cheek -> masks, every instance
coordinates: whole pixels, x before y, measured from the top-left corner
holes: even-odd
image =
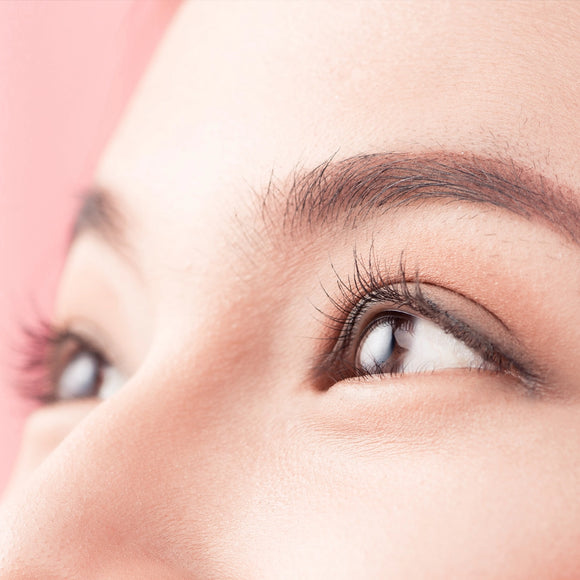
[[[299,422],[286,422],[284,429],[269,428],[266,438],[254,438],[249,424],[245,432],[232,428],[232,438],[215,449],[216,473],[198,471],[193,493],[181,505],[191,524],[207,509],[201,529],[217,531],[210,543],[215,553],[225,544],[238,548],[228,555],[234,568],[247,561],[264,571],[264,577],[277,578],[281,570],[295,570],[299,577],[332,578],[414,577],[552,578],[555,570],[572,572],[577,564],[576,547],[580,541],[580,503],[575,495],[580,483],[577,442],[580,438],[577,409],[547,411],[544,406],[525,403],[510,408],[492,404],[461,415],[433,409],[433,415],[439,415],[441,430],[437,439],[403,438],[401,430],[382,428],[383,439],[361,445],[352,434],[338,438],[324,436]],[[202,511],[198,502],[201,487],[204,498]],[[190,529],[190,537],[198,535],[197,524]]]
[[[319,571],[312,578],[389,578],[533,578],[574,577],[580,562],[576,552],[580,541],[580,503],[577,494],[580,484],[580,408],[499,395],[495,393],[485,404],[475,395],[467,405],[425,397],[425,405],[396,405],[366,406],[366,421],[360,404],[358,418],[353,404],[349,416],[327,400],[309,425],[298,425],[271,445],[286,450],[282,456],[271,453],[269,470],[261,469],[262,477],[249,488],[243,524],[230,539],[236,545],[246,542],[246,551],[268,571],[265,577],[276,577],[276,569],[294,569],[298,560],[306,569]],[[364,437],[360,437],[357,424],[364,425]],[[376,421],[378,409],[383,417]]]
[[[479,379],[469,382],[424,380],[415,387],[408,381],[397,390],[388,382],[366,392],[336,388],[324,393],[302,392],[266,381],[270,388],[253,398],[242,382],[162,380],[161,374],[129,385],[89,415],[49,459],[36,480],[38,529],[50,529],[59,546],[89,545],[85,566],[89,569],[99,560],[116,578],[120,570],[151,570],[155,562],[170,562],[198,578],[215,578],[217,569],[234,578],[460,578],[554,578],[554,571],[573,578],[576,546],[580,545],[580,503],[575,495],[580,483],[580,426],[578,407],[528,400],[512,394],[506,395]],[[53,447],[66,433],[66,425],[51,429],[50,411],[70,411],[70,426],[92,407],[75,404],[42,410],[31,419],[26,442],[38,457],[49,450],[37,445],[51,434]],[[81,555],[64,550],[60,561]]]
[[[22,438],[20,450],[14,471],[2,501],[4,501],[21,489],[31,475],[41,464],[60,444],[66,437],[98,403],[94,401],[87,400],[55,404],[40,408],[32,413],[27,420]]]

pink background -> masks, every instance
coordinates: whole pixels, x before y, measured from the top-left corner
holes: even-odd
[[[78,192],[88,183],[98,157],[177,5],[178,0],[4,0],[0,5],[0,321],[0,493],[5,485],[17,451],[24,417],[32,406],[17,399],[14,387],[14,369],[21,357],[14,351],[22,344],[18,324],[30,322],[35,309],[47,316],[50,311],[63,254],[67,231],[76,207]]]

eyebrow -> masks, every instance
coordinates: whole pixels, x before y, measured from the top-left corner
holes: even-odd
[[[329,160],[310,171],[296,170],[287,180],[279,181],[272,177],[265,192],[258,196],[262,223],[273,236],[280,237],[280,231],[289,236],[300,235],[306,228],[312,231],[328,226],[353,227],[362,222],[398,208],[435,201],[468,203],[499,208],[532,221],[543,223],[576,244],[580,243],[580,207],[577,193],[530,168],[522,166],[511,160],[443,152],[426,154],[374,154],[354,156],[340,161]],[[125,216],[114,196],[105,189],[94,187],[85,194],[73,230],[72,241],[87,231],[94,231],[119,251],[124,245]]]
[[[76,216],[69,241],[69,247],[80,236],[88,232],[96,233],[113,247],[119,250],[125,246],[125,234],[126,220],[125,215],[114,196],[107,190],[97,186],[93,186],[81,194],[81,205]]]
[[[448,202],[461,202],[498,208],[533,221],[541,222],[576,244],[580,242],[580,215],[579,194],[534,170],[509,160],[472,155],[439,152],[426,154],[378,154],[360,155],[336,162],[332,159],[307,172],[295,171],[289,187],[271,181],[261,210],[264,216],[274,211],[271,206],[282,205],[283,228],[290,233],[302,231],[305,225],[314,230],[326,226],[353,227],[357,224],[399,208],[435,201]],[[273,223],[269,215],[264,221]]]

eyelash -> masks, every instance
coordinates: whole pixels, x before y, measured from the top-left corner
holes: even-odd
[[[406,271],[402,253],[396,273],[388,275],[382,274],[371,251],[371,257],[365,262],[355,249],[353,253],[354,267],[352,276],[345,279],[334,269],[338,292],[335,297],[323,287],[333,313],[318,309],[325,319],[327,347],[314,365],[317,382],[325,389],[337,382],[352,377],[367,378],[375,374],[347,363],[354,339],[366,328],[359,328],[361,320],[371,307],[385,304],[385,308],[377,316],[395,310],[422,317],[434,323],[480,355],[485,363],[490,363],[498,373],[516,377],[531,391],[536,390],[539,383],[538,377],[523,365],[506,354],[494,342],[448,312],[424,295],[420,278],[417,272],[411,280]],[[20,394],[26,398],[45,404],[58,400],[56,389],[57,378],[73,357],[72,353],[67,357],[61,352],[68,341],[71,345],[71,353],[87,352],[93,355],[103,364],[108,364],[107,355],[89,340],[67,329],[59,329],[41,318],[33,327],[23,328],[25,343],[23,364],[19,367],[23,378],[17,386]],[[386,374],[395,375],[399,373],[395,371]]]
[[[315,365],[316,373],[326,388],[339,381],[354,377],[362,379],[376,375],[347,362],[353,342],[366,328],[359,328],[361,319],[374,306],[385,304],[385,308],[376,315],[380,316],[390,311],[400,311],[429,320],[479,354],[485,363],[490,363],[498,374],[510,375],[518,379],[530,390],[536,390],[539,384],[539,378],[525,366],[508,355],[488,337],[478,332],[468,324],[457,318],[425,296],[422,289],[424,285],[418,272],[411,278],[405,268],[404,253],[400,258],[396,271],[387,275],[383,274],[371,249],[367,262],[354,250],[353,255],[354,267],[352,276],[344,280],[333,266],[337,281],[338,299],[323,287],[324,292],[330,302],[333,314],[317,309],[326,320],[327,338],[333,346],[330,352],[323,353]],[[397,375],[398,371],[384,374]]]
[[[27,399],[43,404],[48,404],[59,400],[57,392],[57,378],[78,352],[86,352],[92,355],[103,364],[107,364],[107,356],[95,345],[91,341],[68,329],[60,329],[40,317],[33,326],[23,327],[24,345],[22,352],[22,362],[19,366],[21,380],[17,384],[17,389],[20,395]],[[67,356],[62,352],[68,342],[70,346],[70,352]]]

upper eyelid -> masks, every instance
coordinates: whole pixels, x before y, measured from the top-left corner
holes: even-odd
[[[365,259],[354,246],[352,253],[353,257],[352,276],[344,279],[335,266],[330,264],[336,278],[341,295],[339,300],[333,299],[330,293],[323,289],[327,297],[345,318],[356,315],[358,309],[364,308],[366,300],[372,300],[375,294],[379,293],[382,300],[388,298],[386,290],[390,292],[396,304],[414,307],[418,313],[432,318],[434,313],[438,315],[445,315],[450,321],[454,321],[448,312],[442,312],[437,303],[426,297],[424,291],[430,288],[437,288],[442,291],[450,293],[477,308],[501,327],[507,334],[512,332],[508,324],[499,316],[480,302],[474,300],[456,288],[451,288],[429,280],[417,268],[412,275],[408,273],[405,250],[401,251],[396,268],[383,266],[376,252],[374,236]],[[405,303],[403,296],[407,299]]]
[[[523,363],[504,351],[499,345],[461,319],[454,316],[425,295],[423,290],[430,286],[452,294],[481,311],[506,333],[512,335],[509,327],[501,318],[478,302],[463,294],[442,286],[424,281],[417,271],[411,280],[406,272],[404,252],[400,257],[397,272],[383,275],[384,268],[379,266],[374,250],[374,244],[371,244],[368,261],[364,261],[354,248],[353,252],[354,264],[354,276],[343,280],[336,268],[332,267],[337,279],[340,295],[338,299],[322,287],[336,312],[332,315],[324,314],[331,321],[329,338],[333,344],[332,351],[318,357],[314,366],[316,375],[321,376],[338,363],[350,346],[355,331],[354,324],[364,313],[368,306],[383,301],[386,305],[384,311],[389,309],[388,302],[395,308],[405,307],[408,314],[421,316],[441,326],[444,331],[448,332],[475,350],[486,351],[491,350],[525,385],[530,392],[541,392],[543,383],[539,375],[527,361]],[[471,343],[466,342],[465,332],[469,334]],[[463,334],[459,331],[460,327],[464,329]]]

